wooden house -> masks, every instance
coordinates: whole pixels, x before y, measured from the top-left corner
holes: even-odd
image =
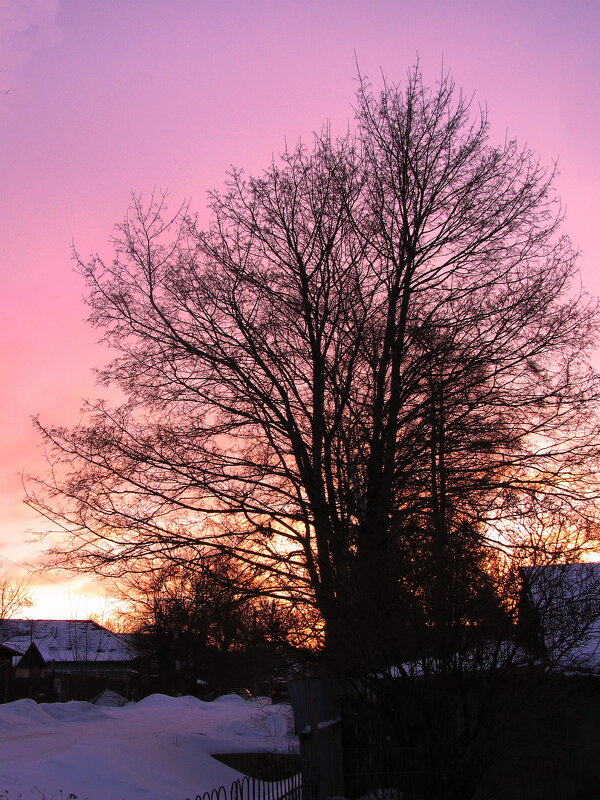
[[[6,670],[5,700],[20,697],[49,700],[87,699],[105,689],[112,689],[126,696],[131,694],[137,673],[135,662],[138,655],[128,636],[113,633],[92,620],[0,620],[0,640],[5,653],[5,664],[10,652],[10,670]]]

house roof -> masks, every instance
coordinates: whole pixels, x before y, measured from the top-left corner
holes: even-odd
[[[0,642],[0,652],[10,657],[16,656],[18,657],[22,656],[25,651],[21,646],[17,647],[11,647],[10,643],[4,642]]]
[[[18,652],[25,652],[30,644],[34,643],[45,661],[70,662],[120,662],[133,660],[137,655],[128,638],[111,632],[94,621],[88,620],[0,620],[0,637],[5,645]]]
[[[8,648],[12,653],[14,655],[20,657],[24,655],[30,645],[30,642],[24,640],[17,639],[13,640],[2,642],[2,647]]]
[[[566,670],[600,672],[600,562],[574,564],[541,566],[523,569],[524,591],[539,621],[544,644],[550,664]]]

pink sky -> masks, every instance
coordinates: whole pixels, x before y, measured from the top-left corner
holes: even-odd
[[[362,70],[376,82],[382,70],[390,80],[401,80],[418,54],[425,77],[434,82],[443,64],[452,70],[456,82],[488,107],[495,139],[508,134],[531,146],[546,164],[560,158],[559,190],[567,210],[566,230],[582,250],[581,268],[585,287],[600,292],[600,234],[598,190],[600,183],[600,4],[595,0],[438,0],[121,0],[0,0],[0,267],[2,294],[0,353],[4,386],[0,398],[0,557],[22,562],[35,560],[37,550],[26,544],[27,530],[43,526],[23,505],[19,471],[39,472],[44,461],[29,418],[38,412],[46,423],[76,422],[82,398],[98,396],[90,369],[104,357],[84,321],[83,287],[69,260],[72,240],[83,255],[95,250],[110,254],[107,244],[114,223],[124,215],[131,190],[169,189],[174,203],[189,197],[195,210],[204,210],[206,189],[220,186],[230,163],[258,172],[289,141],[305,138],[329,119],[335,131],[348,125],[355,86],[355,52]],[[63,578],[47,575],[62,586],[39,579],[35,616],[87,616],[96,590],[85,578],[64,585]]]

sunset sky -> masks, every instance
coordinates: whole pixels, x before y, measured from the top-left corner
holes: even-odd
[[[37,413],[46,424],[69,424],[78,421],[82,398],[100,396],[91,370],[107,356],[95,343],[98,333],[86,326],[82,279],[74,273],[70,253],[72,242],[84,256],[95,250],[109,257],[112,227],[126,212],[131,191],[147,194],[155,187],[169,190],[173,207],[186,198],[203,217],[207,189],[220,186],[231,164],[257,172],[288,143],[307,138],[327,121],[340,133],[349,126],[356,83],[356,62],[377,87],[382,71],[390,81],[401,81],[418,56],[425,78],[431,83],[447,68],[468,96],[489,109],[492,140],[514,137],[530,146],[546,165],[559,158],[558,188],[567,211],[564,229],[581,249],[582,281],[589,292],[600,293],[600,90],[600,2],[596,0],[293,0],[0,0],[0,234],[2,391],[0,397],[0,565],[27,574],[15,565],[36,562],[40,548],[26,543],[31,531],[45,527],[24,505],[20,472],[40,473],[45,460],[30,420]],[[33,578],[37,604],[28,613],[35,617],[86,617],[92,610],[109,615],[112,605],[90,579],[48,574]]]

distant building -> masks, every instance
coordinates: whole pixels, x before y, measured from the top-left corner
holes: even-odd
[[[13,673],[13,661],[20,658],[22,654],[19,650],[0,643],[0,702],[7,702],[10,698],[10,690],[12,685]]]
[[[2,678],[0,700],[4,701],[24,697],[49,700],[88,699],[104,689],[116,690],[127,697],[131,694],[137,673],[135,663],[138,653],[127,635],[113,633],[92,620],[0,620],[0,674]]]

